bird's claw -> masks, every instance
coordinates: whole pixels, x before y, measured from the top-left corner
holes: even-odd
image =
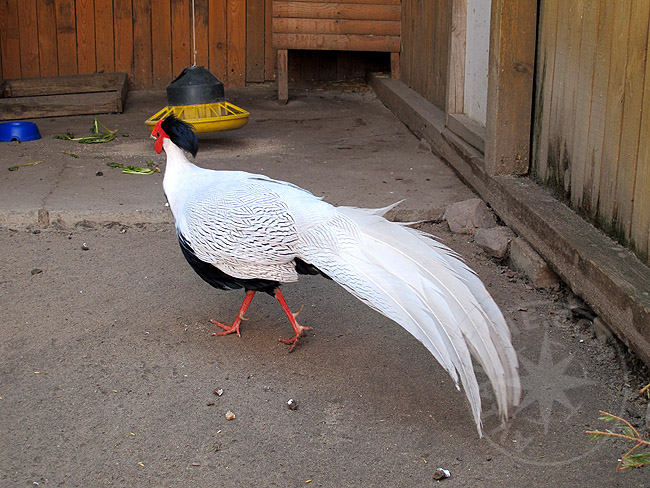
[[[240,325],[239,321],[230,326],[226,325],[215,320],[211,320],[210,322],[220,327],[225,330],[220,332],[216,332],[211,335],[216,336],[221,336],[228,335],[232,333],[236,333],[238,337],[242,337],[241,336],[239,328]]]
[[[279,339],[280,342],[287,344],[291,346],[288,352],[291,353],[295,348],[297,344],[300,337],[304,335],[304,330],[311,330],[311,327],[303,326],[296,324],[298,329],[295,336],[290,339]]]

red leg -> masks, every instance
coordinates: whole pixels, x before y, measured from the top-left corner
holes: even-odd
[[[245,319],[244,315],[247,309],[252,301],[254,296],[256,292],[249,289],[246,293],[244,300],[241,306],[238,314],[235,320],[231,326],[228,326],[215,320],[211,320],[212,323],[215,324],[224,329],[223,331],[212,334],[218,336],[227,335],[232,333],[236,333],[240,338],[241,336],[239,329],[241,321]]]
[[[295,314],[291,312],[279,288],[275,288],[275,296],[288,318],[290,322],[295,333],[295,336],[291,339],[280,339],[281,342],[291,345],[289,352],[293,351],[296,345],[299,338],[303,335],[305,330],[310,330],[310,327],[302,326],[297,323],[296,319],[297,313]]]

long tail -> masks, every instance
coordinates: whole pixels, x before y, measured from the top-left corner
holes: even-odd
[[[510,408],[519,404],[521,390],[518,372],[518,362],[504,317],[478,277],[460,258],[456,253],[427,234],[387,220],[381,216],[393,206],[375,210],[338,207],[338,216],[326,225],[316,226],[303,237],[300,248],[301,257],[317,267],[366,304],[398,323],[424,344],[451,376],[459,389],[458,378],[462,382],[480,435],[482,435],[481,404],[478,385],[472,363],[472,354],[485,370],[493,387],[501,416],[507,419]]]

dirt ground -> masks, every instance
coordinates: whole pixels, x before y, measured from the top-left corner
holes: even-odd
[[[615,473],[616,459],[632,446],[621,442],[590,440],[585,430],[608,427],[598,420],[599,408],[627,418],[641,428],[647,403],[636,394],[645,374],[615,341],[598,341],[590,324],[571,315],[572,298],[566,290],[536,290],[524,277],[487,257],[468,236],[451,234],[439,217],[444,206],[474,195],[364,88],[294,91],[289,105],[277,106],[271,85],[228,93],[232,101],[252,112],[250,124],[239,131],[202,137],[198,163],[209,167],[259,172],[298,184],[336,204],[382,206],[406,198],[396,218],[432,220],[420,226],[460,252],[484,281],[509,322],[521,366],[523,400],[513,419],[501,425],[486,377],[481,374],[485,438],[479,439],[464,396],[426,350],[400,327],[364,306],[331,281],[312,276],[283,288],[292,308],[304,307],[300,322],[313,328],[291,355],[278,339],[292,332],[275,300],[258,294],[242,327],[242,336],[214,337],[209,318],[229,322],[235,315],[244,293],[216,291],[196,277],[180,253],[162,191],[162,175],[126,175],[106,162],[144,165],[148,158],[164,169],[164,157],[156,155],[142,121],[164,104],[164,93],[132,94],[125,114],[99,116],[102,122],[130,136],[96,146],[51,139],[52,135],[71,131],[84,136],[93,116],[37,120],[44,139],[30,143],[2,143],[0,157],[0,432],[0,486],[57,486],[185,487],[198,486],[432,487],[437,467],[449,469],[452,477],[438,482],[450,486],[650,486],[650,468]],[[3,168],[39,159],[45,162],[10,172]],[[298,409],[288,409],[287,400],[295,399]]]

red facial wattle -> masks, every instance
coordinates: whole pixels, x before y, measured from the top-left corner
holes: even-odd
[[[162,153],[164,139],[170,137],[166,133],[162,128],[161,123],[162,125],[162,119],[158,121],[151,134],[155,141],[155,149],[158,154]]]

